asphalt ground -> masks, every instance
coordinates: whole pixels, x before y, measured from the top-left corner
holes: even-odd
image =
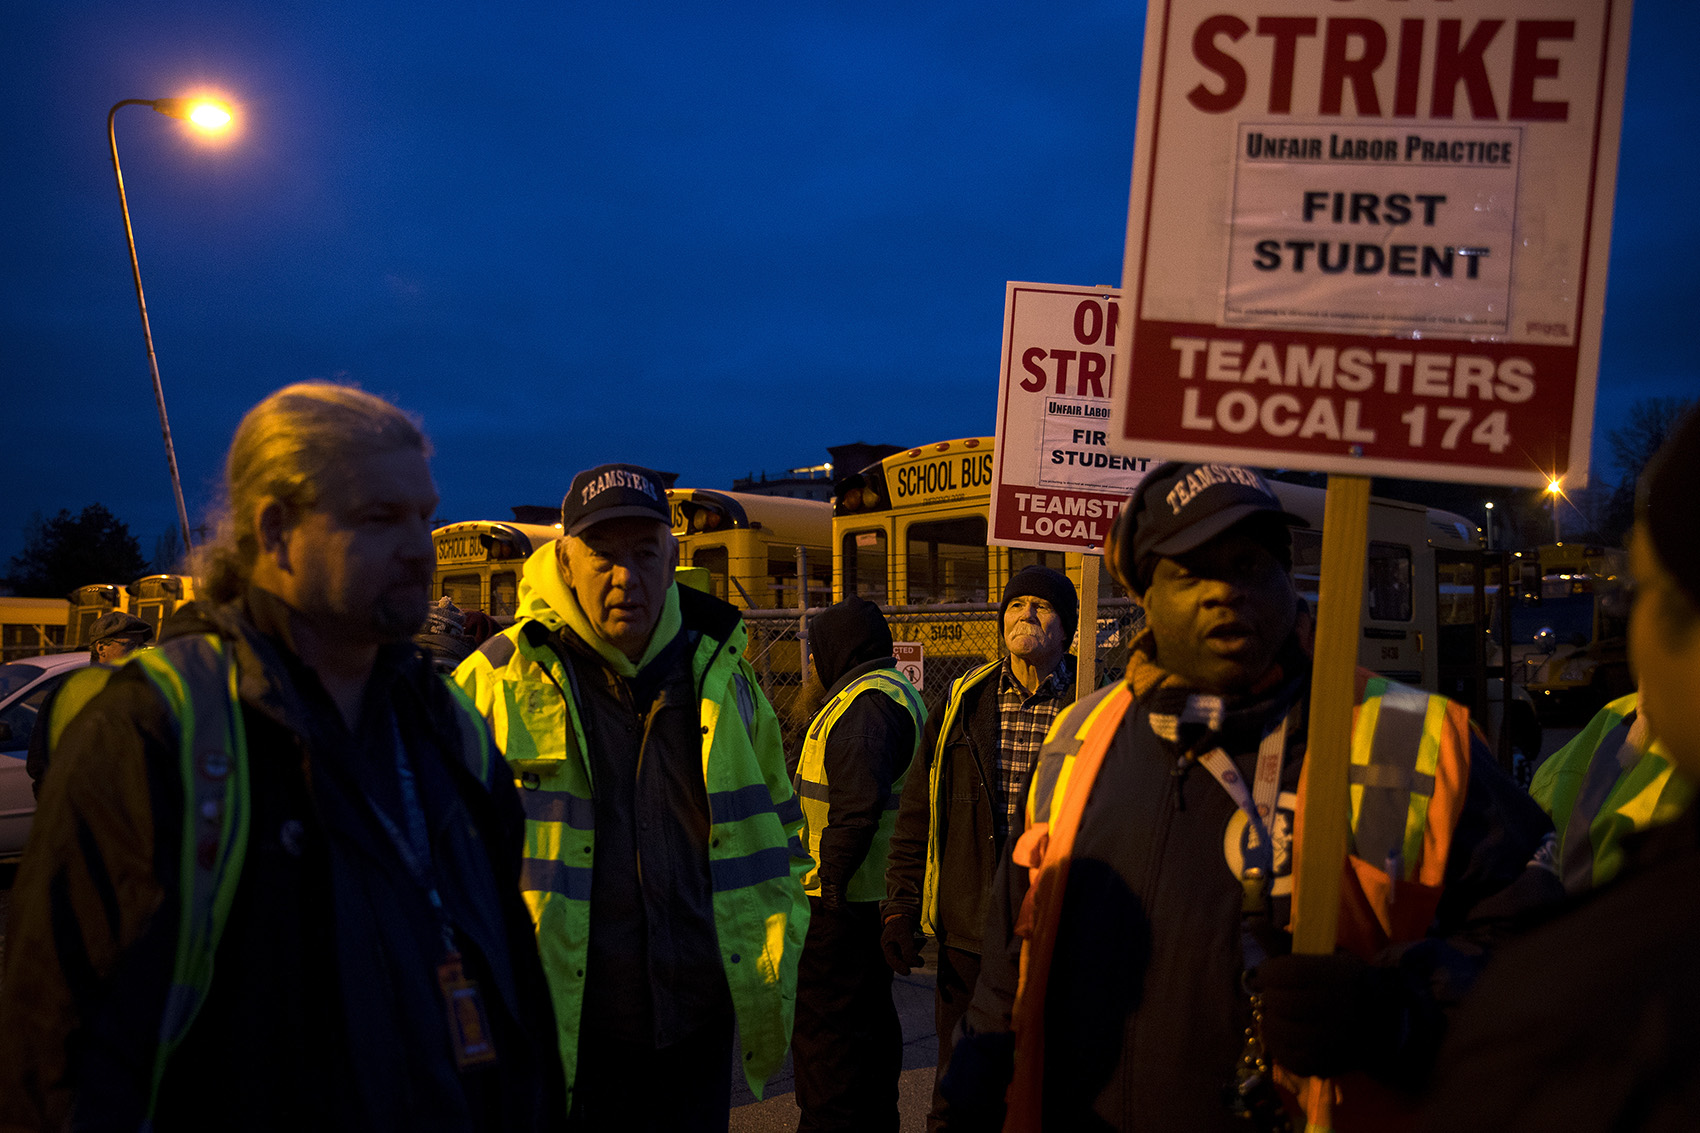
[[[922,1133],[930,1104],[937,1053],[936,1031],[933,1017],[935,950],[930,940],[923,951],[925,967],[907,976],[894,976],[893,997],[902,1026],[904,1041],[903,1071],[899,1080],[899,1108],[901,1133]],[[793,1133],[801,1116],[795,1100],[791,1058],[789,1052],[783,1064],[766,1086],[764,1100],[755,1100],[740,1072],[734,1070],[733,1107],[729,1133]]]

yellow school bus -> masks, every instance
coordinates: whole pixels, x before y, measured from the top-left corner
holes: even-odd
[[[785,609],[799,606],[798,569],[807,580],[808,605],[828,605],[832,582],[832,506],[828,502],[707,489],[674,488],[667,491],[674,533],[680,543],[680,567],[706,569],[710,593],[743,609]]]
[[[69,619],[67,632],[70,644],[78,648],[88,648],[90,628],[100,616],[112,611],[127,612],[129,596],[124,587],[116,584],[90,584],[75,589],[69,596]]]
[[[127,598],[127,612],[149,624],[157,637],[162,622],[180,606],[195,599],[195,582],[191,576],[170,574],[146,575],[125,587]]]
[[[497,521],[466,521],[448,524],[433,531],[436,561],[434,594],[447,596],[462,611],[481,611],[497,619],[513,619],[516,610],[518,582],[524,560],[536,549],[557,539],[560,527]]]
[[[70,604],[65,598],[0,597],[0,663],[57,652],[64,647],[69,618]]]

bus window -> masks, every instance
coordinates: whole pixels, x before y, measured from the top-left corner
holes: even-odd
[[[1321,533],[1317,530],[1300,528],[1292,531],[1293,584],[1299,595],[1309,604],[1314,615],[1318,607],[1321,551]]]
[[[1413,615],[1412,559],[1409,546],[1371,541],[1369,549],[1366,580],[1368,600],[1368,617],[1373,620],[1410,621]]]
[[[481,580],[478,574],[462,574],[443,577],[440,583],[440,593],[449,597],[452,603],[463,611],[482,610]]]
[[[1045,551],[1022,548],[1009,548],[1009,571],[1012,576],[1027,567],[1036,565],[1049,567],[1060,572],[1065,572],[1066,554],[1060,551]]]
[[[492,573],[490,580],[491,608],[488,612],[492,617],[510,618],[515,616],[517,609],[517,576],[513,571]]]
[[[690,562],[691,566],[706,569],[709,573],[711,595],[724,600],[728,599],[729,556],[726,546],[704,546],[693,549]]]
[[[984,602],[988,600],[988,571],[987,520],[983,515],[958,519],[912,524],[907,531],[908,603],[913,604]]]
[[[877,604],[885,604],[887,600],[887,537],[883,530],[848,532],[842,538],[842,549],[845,593],[861,597]]]

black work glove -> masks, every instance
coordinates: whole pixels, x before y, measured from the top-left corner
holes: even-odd
[[[924,967],[921,950],[924,939],[918,932],[915,919],[907,914],[894,914],[885,920],[881,938],[881,947],[887,963],[899,975],[909,975],[912,969]]]
[[[1262,1037],[1269,1059],[1295,1074],[1307,1077],[1335,1077],[1351,1071],[1380,1071],[1392,1061],[1403,1037],[1405,1008],[1398,970],[1374,967],[1351,953],[1339,952],[1331,955],[1290,955],[1269,958],[1248,975],[1247,988],[1263,997]]]

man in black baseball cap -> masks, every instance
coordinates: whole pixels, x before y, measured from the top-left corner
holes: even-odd
[[[1467,986],[1473,971],[1438,970],[1442,957],[1480,963],[1478,945],[1410,949],[1396,968],[1387,945],[1473,933],[1467,910],[1518,877],[1548,828],[1542,813],[1498,767],[1461,706],[1378,677],[1363,681],[1353,742],[1352,883],[1343,890],[1341,944],[1358,950],[1319,957],[1288,954],[1298,789],[1307,747],[1311,665],[1296,628],[1299,605],[1290,574],[1290,526],[1298,522],[1258,472],[1227,464],[1167,463],[1153,470],[1128,501],[1106,545],[1110,569],[1143,606],[1147,625],[1133,641],[1126,679],[1067,708],[1048,733],[1026,795],[1025,827],[991,892],[981,975],[943,1091],[966,1128],[999,1121],[1007,1084],[1012,1128],[1217,1129],[1280,1114],[1269,1062],[1299,1076],[1369,1075],[1340,1088],[1345,1101],[1388,1100],[1387,1087],[1421,1080],[1437,1041],[1445,989]]]
[[[791,786],[777,720],[746,658],[748,634],[736,607],[674,582],[679,550],[662,476],[634,464],[605,464],[577,474],[562,503],[562,537],[533,553],[522,568],[516,625],[484,642],[456,671],[455,678],[487,719],[523,790],[529,846],[521,886],[534,913],[554,1007],[574,1129],[725,1130],[735,1034],[741,1039],[746,1080],[758,1095],[790,1044],[798,965],[809,915],[801,879],[811,863],[797,839],[804,818]]]

